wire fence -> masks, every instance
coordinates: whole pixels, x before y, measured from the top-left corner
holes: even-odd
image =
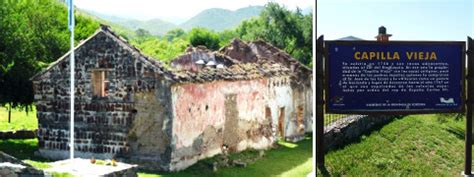
[[[324,126],[330,125],[331,124],[343,118],[350,116],[351,115],[345,114],[325,114],[324,117]]]

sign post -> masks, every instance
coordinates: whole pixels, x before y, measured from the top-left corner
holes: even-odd
[[[469,36],[467,41],[468,49],[466,53],[468,56],[468,71],[467,80],[468,86],[467,97],[467,101],[466,108],[467,106],[466,122],[465,145],[465,165],[464,169],[463,176],[472,176],[472,123],[473,115],[472,110],[473,112],[474,90],[474,45],[473,41]]]
[[[316,77],[315,75],[316,81],[316,163],[318,167],[324,167],[324,148],[323,144],[324,140],[324,114],[323,109],[324,105],[323,94],[323,80],[324,76],[323,67],[323,58],[324,48],[323,44],[324,40],[324,36],[320,36],[317,40],[316,47],[317,51],[316,52]]]

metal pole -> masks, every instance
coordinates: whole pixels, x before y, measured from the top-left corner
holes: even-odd
[[[70,159],[74,159],[74,109],[75,111],[74,106],[75,96],[74,92],[75,74],[74,70],[75,66],[74,49],[74,17],[73,0],[69,0],[69,18],[70,22],[69,27],[71,32],[70,43],[71,50],[70,57]]]
[[[324,116],[323,107],[324,103],[323,96],[323,80],[324,76],[323,65],[323,52],[324,48],[323,46],[324,36],[320,36],[317,40],[316,47],[317,51],[316,52],[316,77],[315,75],[316,81],[316,137],[316,163],[318,167],[324,167],[324,148],[323,144],[324,140]]]
[[[468,47],[467,53],[468,57],[468,69],[467,74],[468,72],[467,79],[468,86],[467,91],[467,105],[466,103],[467,108],[466,123],[465,146],[465,160],[464,175],[468,176],[472,175],[472,121],[473,117],[472,116],[474,96],[474,80],[473,82],[474,76],[474,55],[473,57],[474,50],[474,46],[473,48],[474,43],[470,37],[468,37],[467,45]]]

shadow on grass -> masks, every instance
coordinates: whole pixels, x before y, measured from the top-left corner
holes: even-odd
[[[318,166],[318,170],[321,172],[322,176],[326,177],[330,177],[331,176],[329,172],[326,168],[325,166]]]
[[[448,128],[444,128],[446,131],[454,135],[455,136],[459,139],[464,140],[465,138],[465,132],[463,128],[456,126],[449,126]]]
[[[206,177],[219,176],[243,176],[248,177],[257,176],[261,177],[270,176],[278,176],[291,170],[293,171],[297,171],[296,174],[302,174],[311,172],[312,144],[312,139],[311,134],[308,134],[304,140],[297,143],[281,143],[280,147],[266,151],[263,157],[253,162],[248,163],[246,167],[230,167],[220,168],[215,173],[212,169],[212,165],[216,157],[205,159],[182,171],[178,172],[163,172],[141,171],[142,175],[173,177],[184,176],[202,176]],[[246,159],[258,157],[258,151],[251,150],[229,155],[231,159]],[[302,164],[304,166],[309,160],[309,168],[301,168]]]
[[[11,139],[7,140],[0,140],[0,151],[2,151],[12,156],[21,160],[28,160],[26,159],[42,162],[50,162],[52,161],[41,157],[39,157],[34,155],[34,152],[38,150],[38,143],[37,139]]]

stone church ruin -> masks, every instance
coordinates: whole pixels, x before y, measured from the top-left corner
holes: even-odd
[[[249,149],[269,149],[279,140],[300,141],[306,132],[312,131],[312,71],[284,52],[263,41],[245,42],[236,39],[219,51],[211,51],[203,47],[189,47],[186,51],[171,62],[171,67],[144,55],[108,28],[102,25],[98,31],[75,48],[76,65],[75,111],[75,153],[77,157],[90,158],[110,158],[115,157],[126,162],[137,163],[143,168],[168,171],[176,171],[188,167],[201,159],[222,153],[225,146],[229,152],[237,152]],[[69,52],[32,78],[37,109],[39,150],[38,154],[44,157],[54,159],[66,159],[69,154]]]

